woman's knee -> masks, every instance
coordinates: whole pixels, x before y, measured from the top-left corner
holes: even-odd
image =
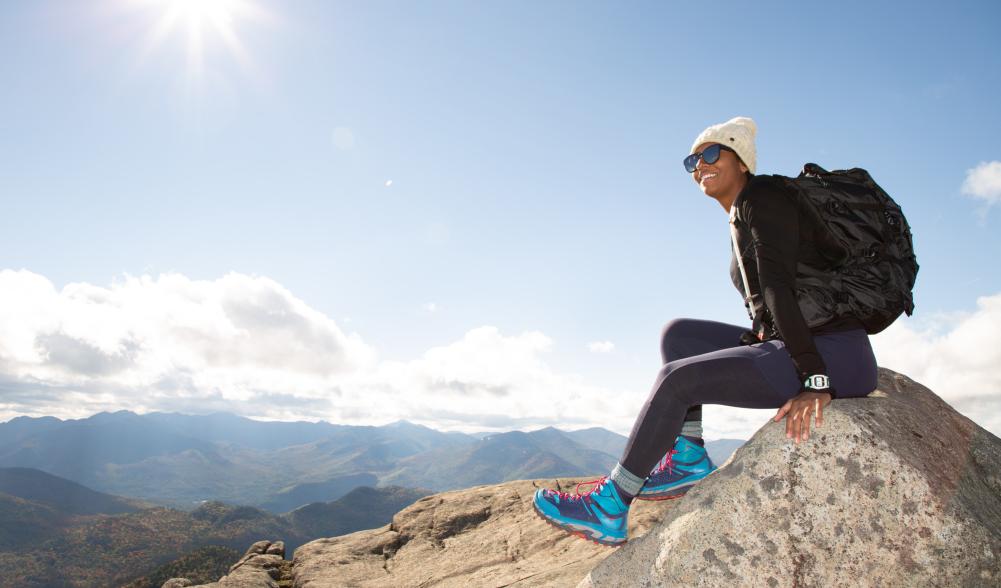
[[[681,380],[678,375],[679,362],[673,361],[667,363],[659,370],[655,388],[652,392],[648,402],[652,407],[665,408],[668,404],[683,405],[687,408],[691,404],[688,397],[688,386],[682,385]]]
[[[663,362],[667,363],[670,359],[670,351],[672,341],[685,337],[685,333],[690,331],[692,324],[696,321],[686,318],[671,319],[662,329],[661,336],[661,346]]]

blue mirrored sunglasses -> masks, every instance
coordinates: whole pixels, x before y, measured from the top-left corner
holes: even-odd
[[[694,153],[686,157],[683,162],[686,170],[690,173],[694,173],[698,162],[700,158],[707,164],[712,164],[719,160],[721,150],[729,151],[736,154],[736,151],[724,145],[714,143],[706,148],[701,152]]]

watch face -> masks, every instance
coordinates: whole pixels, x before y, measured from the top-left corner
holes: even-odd
[[[808,378],[804,383],[805,387],[813,389],[824,389],[829,388],[829,378],[824,375],[813,375]]]

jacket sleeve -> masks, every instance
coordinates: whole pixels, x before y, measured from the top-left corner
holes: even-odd
[[[795,292],[795,282],[799,240],[799,218],[796,203],[783,189],[771,190],[757,189],[745,194],[743,205],[743,217],[750,230],[757,266],[760,291],[776,327],[789,352],[801,382],[809,375],[827,374],[826,367],[816,348],[812,335],[800,310]]]

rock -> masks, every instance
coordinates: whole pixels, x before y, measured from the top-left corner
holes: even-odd
[[[769,422],[720,469],[695,487],[646,536],[632,540],[598,565],[579,586],[591,588],[614,586],[1001,586],[1001,440],[960,414],[926,388],[892,371],[880,368],[879,389],[868,398],[835,400],[825,411],[824,426],[798,446],[785,439],[784,423]]]
[[[192,586],[192,581],[186,578],[171,578],[160,587],[162,588],[187,588]]]
[[[283,569],[286,565],[284,558],[284,542],[258,541],[251,546],[240,560],[231,567],[228,574],[216,582],[197,586],[192,588],[279,588],[278,580],[283,576]]]
[[[434,586],[439,588],[481,586],[575,586],[595,565],[615,550],[594,544],[552,528],[533,512],[531,498],[537,487],[549,487],[573,491],[577,480],[520,481],[444,493],[423,498],[396,514],[391,525],[334,538],[317,540],[297,548],[293,559],[292,574],[296,588],[315,588],[336,586],[383,587]],[[640,535],[661,519],[672,501],[658,503],[642,502],[635,508],[630,531],[635,536]]]

